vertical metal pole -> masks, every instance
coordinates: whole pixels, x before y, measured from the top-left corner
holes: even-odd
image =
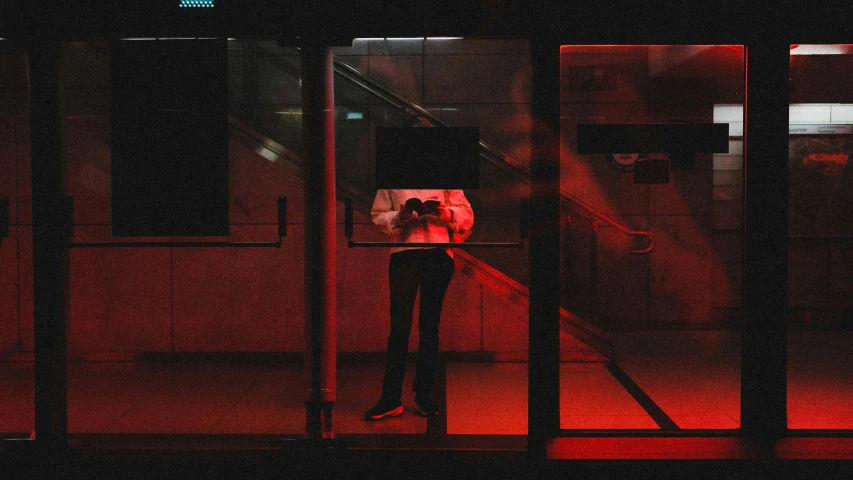
[[[61,148],[60,83],[59,73],[60,43],[58,39],[38,36],[29,49],[31,115],[32,208],[33,238],[33,276],[35,383],[35,419],[36,445],[51,449],[66,449],[68,440],[67,409],[67,395],[66,328],[69,309],[69,257],[65,203],[66,187]]]
[[[573,218],[568,215],[562,215],[561,211],[562,220],[561,221],[561,250],[560,254],[561,264],[561,306],[571,311],[573,307],[573,299],[571,290],[572,286],[570,282],[572,269],[574,268],[572,255],[573,253]]]
[[[741,397],[742,414],[741,427],[744,435],[769,447],[786,431],[787,301],[787,190],[788,186],[787,167],[789,48],[787,43],[763,39],[747,47],[747,85],[745,138],[743,270],[743,309]]]
[[[531,134],[531,178],[529,272],[530,283],[529,324],[528,430],[528,450],[534,458],[545,458],[547,441],[559,430],[559,387],[560,229],[560,176],[559,137],[560,120],[559,73],[560,63],[558,42],[543,38],[531,38],[532,81],[531,108],[533,127]]]
[[[336,315],[336,216],[333,54],[330,47],[318,44],[302,46],[302,77],[303,131],[306,156],[305,167],[305,236],[304,240],[306,349],[305,375],[308,383],[306,406],[306,438],[313,439],[332,438],[332,407],[336,398]]]
[[[599,222],[593,221],[591,224],[590,247],[590,320],[593,325],[597,325],[599,318],[598,278],[598,266],[597,262],[598,256],[598,240]]]

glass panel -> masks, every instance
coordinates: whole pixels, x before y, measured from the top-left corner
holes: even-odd
[[[0,220],[5,225],[8,221],[8,230],[0,229],[0,252],[0,439],[28,437],[34,428],[34,370],[33,366],[32,235],[30,182],[29,97],[25,50],[6,47],[7,40],[0,40],[0,201],[9,209],[0,208],[1,214],[7,217]]]
[[[288,234],[279,248],[74,248],[71,253],[69,348],[69,429],[71,433],[140,434],[278,434],[300,436],[304,431],[305,413],[302,374],[303,330],[302,178],[281,165],[237,125],[229,131],[230,237],[178,238],[174,241],[275,241],[277,237],[277,198],[286,195],[290,200]],[[62,57],[63,115],[69,193],[74,199],[75,215],[74,242],[165,241],[169,238],[115,238],[111,236],[110,75],[109,43],[63,43]],[[230,90],[235,91],[234,64],[234,55],[229,60]]]
[[[853,246],[853,171],[849,165],[849,158],[853,153],[853,88],[847,80],[853,70],[853,48],[849,45],[791,45],[789,116],[789,258],[788,427],[794,429],[853,429],[853,419],[849,414],[853,401],[853,357],[850,346],[853,341]]]
[[[338,431],[345,434],[414,434],[440,445],[440,435],[527,435],[527,251],[523,248],[453,248],[455,271],[444,298],[438,335],[441,360],[429,396],[443,411],[437,418],[425,420],[411,413],[417,402],[413,389],[417,360],[411,356],[402,385],[403,416],[380,422],[365,422],[362,416],[381,396],[390,325],[389,265],[405,265],[407,252],[391,253],[390,248],[347,248],[341,224],[338,265],[338,308],[339,390],[335,421]],[[469,242],[517,242],[519,238],[519,199],[528,195],[529,103],[530,62],[527,40],[415,39],[356,39],[351,48],[336,48],[337,59],[359,71],[336,75],[338,188],[354,199],[354,241],[390,241],[372,222],[370,212],[377,194],[375,183],[375,134],[377,127],[479,127],[481,140],[515,159],[511,165],[494,154],[479,157],[480,188],[463,191],[476,217]],[[442,192],[419,190],[393,193],[394,205],[383,205],[390,212],[398,210],[407,195],[424,198],[434,194],[442,204],[448,201]],[[411,354],[419,350],[423,332],[413,326],[407,345]],[[439,250],[435,261],[425,261],[424,266],[447,262],[447,255]],[[398,286],[407,276],[395,269],[390,282]],[[449,199],[451,207],[462,208],[455,196]],[[420,323],[419,307],[415,309],[415,326]],[[406,295],[395,290],[395,298],[403,299]]]
[[[706,45],[651,46],[641,45],[584,46],[568,45],[561,47],[561,186],[563,190],[562,252],[563,360],[561,367],[561,429],[735,429],[740,425],[740,287],[742,220],[744,49],[740,46]]]

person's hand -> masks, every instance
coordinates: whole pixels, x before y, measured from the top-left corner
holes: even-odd
[[[434,215],[445,222],[450,222],[452,219],[452,215],[450,210],[445,207],[447,206],[440,204],[435,207]]]
[[[414,218],[417,218],[417,212],[410,208],[404,207],[399,211],[398,216],[400,221],[405,223]]]
[[[445,226],[452,221],[452,212],[443,205],[440,204],[432,207],[429,213],[425,213],[422,218],[426,221],[431,224]]]

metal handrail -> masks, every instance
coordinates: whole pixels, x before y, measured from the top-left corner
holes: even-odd
[[[334,62],[334,71],[345,79],[365,90],[389,104],[404,111],[411,111],[416,113],[415,117],[423,117],[429,120],[432,124],[444,127],[451,126],[422,107],[382,86],[368,77],[352,66],[335,57]],[[565,189],[561,188],[561,196],[586,212],[631,237],[644,237],[648,243],[647,247],[642,249],[631,249],[632,254],[646,254],[652,251],[655,244],[651,234],[646,231],[633,231],[606,216]],[[498,161],[491,162],[502,167],[511,167],[503,169],[523,180],[527,180],[527,167],[514,159],[481,140],[479,144],[480,150],[480,156]]]
[[[614,227],[627,235],[634,237],[645,237],[648,242],[648,246],[644,249],[632,249],[630,253],[639,254],[645,254],[651,252],[655,244],[653,239],[650,233],[643,231],[633,231],[616,222],[593,208],[572,194],[562,193],[568,196],[571,200],[586,210],[600,220]]]

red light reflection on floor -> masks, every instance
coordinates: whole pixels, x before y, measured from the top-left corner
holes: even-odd
[[[730,459],[757,458],[759,453],[756,448],[740,438],[557,438],[548,443],[547,450],[548,457],[554,459],[694,459]]]
[[[804,460],[818,459],[839,460],[848,460],[853,459],[853,439],[849,438],[787,438],[780,441],[776,447],[776,457],[781,459]]]

